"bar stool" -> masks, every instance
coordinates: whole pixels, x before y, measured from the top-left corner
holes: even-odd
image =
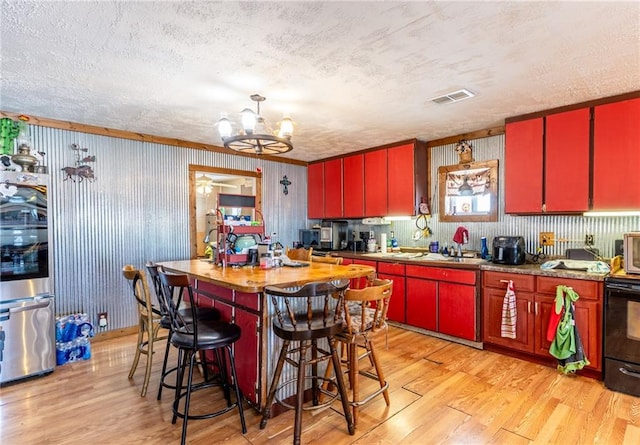
[[[167,339],[168,335],[159,336],[160,328],[165,327],[161,323],[162,317],[158,308],[153,306],[151,297],[147,283],[142,272],[131,265],[125,265],[122,271],[125,278],[130,284],[136,303],[138,314],[138,332],[136,350],[131,368],[128,375],[128,379],[133,379],[141,355],[146,355],[146,362],[145,375],[141,392],[141,398],[146,396],[152,368],[152,360],[154,352],[153,346],[156,341]]]
[[[163,386],[169,389],[175,390],[175,385],[166,382],[169,376],[177,371],[177,367],[167,368],[168,357],[171,345],[170,338],[173,330],[169,313],[169,309],[164,303],[164,299],[161,297],[162,287],[159,274],[161,267],[153,262],[147,262],[146,268],[154,287],[156,297],[159,303],[159,312],[161,315],[160,323],[161,327],[169,330],[166,343],[160,381],[157,396],[157,400],[161,400]],[[215,308],[210,308],[196,307],[197,315],[198,319],[204,321],[215,321],[221,319],[221,315],[219,310]],[[186,323],[192,324],[192,313],[190,307],[184,307],[184,302],[180,301],[178,304],[180,315]]]
[[[345,293],[344,299],[345,329],[335,336],[347,349],[347,372],[352,390],[352,397],[349,403],[353,409],[354,424],[357,425],[359,407],[367,403],[377,396],[382,394],[388,407],[390,403],[388,391],[389,384],[385,379],[383,371],[374,347],[373,336],[383,330],[386,334],[388,330],[386,316],[392,292],[393,280],[386,280],[374,279],[370,286],[360,289],[348,289]],[[379,381],[380,387],[363,398],[360,394],[359,375]],[[360,361],[369,358],[370,366],[367,370],[360,369]],[[361,355],[359,350],[364,350]]]
[[[198,318],[195,303],[190,306],[193,323],[187,323],[181,315],[178,304],[182,300],[185,293],[189,296],[189,300],[193,302],[193,291],[187,275],[177,274],[169,274],[159,271],[162,288],[161,296],[168,307],[173,331],[169,342],[178,349],[178,369],[174,401],[172,408],[173,412],[172,423],[176,423],[178,417],[183,418],[182,437],[181,444],[186,442],[187,425],[189,419],[205,419],[219,416],[236,408],[238,409],[243,435],[247,432],[242,403],[242,397],[237,382],[235,362],[232,346],[241,336],[241,330],[238,325],[222,321],[204,322]],[[195,391],[211,387],[212,386],[222,386],[226,402],[226,407],[206,414],[189,414],[191,395]],[[193,371],[198,363],[197,358],[199,354],[205,377],[203,382],[193,383]],[[209,377],[208,372],[210,365],[215,365],[217,377]],[[216,359],[214,364],[207,361],[207,352],[212,352]],[[187,385],[183,388],[184,373],[188,368]],[[235,391],[235,403],[231,401],[231,388]],[[180,401],[184,398],[184,409],[180,411]],[[227,374],[227,365],[231,373],[231,380]]]
[[[275,313],[273,320],[273,329],[276,336],[283,340],[274,374],[270,387],[260,426],[263,430],[271,414],[271,407],[274,401],[289,409],[295,409],[295,418],[293,444],[299,445],[300,441],[303,410],[319,409],[328,405],[339,396],[341,400],[349,434],[353,435],[355,431],[348,403],[346,390],[341,372],[336,372],[333,379],[318,375],[318,364],[331,359],[335,369],[340,369],[340,361],[336,348],[336,336],[342,329],[343,321],[341,312],[344,292],[349,283],[348,279],[335,284],[328,282],[316,282],[307,284],[297,290],[284,289],[271,286],[265,287],[265,292],[271,299]],[[295,383],[295,406],[284,400],[278,393],[285,387]],[[297,378],[280,382],[285,361],[297,369]],[[311,379],[312,406],[304,406],[305,383]],[[338,388],[338,392],[330,392],[321,386],[323,382],[332,382]],[[328,351],[317,343],[322,339],[326,339],[329,347]],[[307,376],[306,370],[309,365],[312,369],[311,375]],[[328,400],[320,400],[321,395],[328,395]]]

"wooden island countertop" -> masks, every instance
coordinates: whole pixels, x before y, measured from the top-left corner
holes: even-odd
[[[159,263],[166,271],[186,274],[193,278],[242,292],[252,293],[263,292],[266,286],[293,287],[316,281],[329,281],[364,277],[376,271],[373,267],[355,264],[349,265],[335,265],[323,263],[306,263],[310,265],[303,267],[291,267],[285,266],[268,269],[262,269],[258,267],[223,267],[215,265],[208,261],[195,259],[196,260],[169,261]]]

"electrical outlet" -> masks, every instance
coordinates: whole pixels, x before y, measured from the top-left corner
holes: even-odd
[[[554,245],[556,241],[556,237],[555,233],[551,232],[540,232],[540,245],[543,246],[552,246]]]
[[[107,312],[103,312],[98,314],[98,324],[100,328],[103,328],[107,326],[108,324],[108,316]]]
[[[592,234],[589,234],[585,235],[585,245],[589,246],[593,246],[594,244],[594,235]]]

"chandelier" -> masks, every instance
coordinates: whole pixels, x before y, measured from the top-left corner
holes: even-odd
[[[266,98],[258,94],[254,94],[250,96],[252,101],[256,102],[257,108],[256,112],[246,107],[241,113],[241,128],[236,135],[233,135],[233,127],[231,121],[224,115],[217,123],[218,131],[225,147],[240,152],[252,152],[256,154],[282,154],[292,150],[291,138],[293,131],[293,122],[290,117],[285,116],[279,124],[279,129],[274,132],[265,120],[260,114],[260,102],[264,102]]]

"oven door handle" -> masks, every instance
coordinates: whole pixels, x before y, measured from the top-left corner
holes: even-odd
[[[618,370],[622,373],[627,376],[636,378],[640,378],[640,373],[628,370],[629,369],[623,368],[622,367]]]

